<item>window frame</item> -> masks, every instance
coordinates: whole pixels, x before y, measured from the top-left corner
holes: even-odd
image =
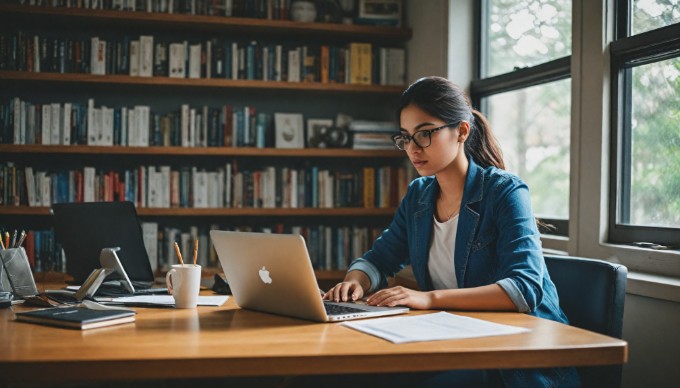
[[[624,219],[629,208],[631,184],[629,175],[622,172],[631,170],[631,162],[630,151],[632,135],[631,126],[632,102],[632,69],[637,66],[656,62],[666,59],[680,57],[680,23],[674,24],[630,36],[632,15],[632,1],[616,2],[616,24],[614,28],[616,39],[609,44],[611,80],[610,145],[609,190],[608,233],[607,238],[608,242],[618,244],[632,244],[644,242],[680,247],[680,228],[631,225],[619,223],[619,214]]]
[[[487,97],[506,92],[524,89],[533,86],[540,85],[571,78],[571,55],[559,58],[533,66],[517,69],[511,72],[484,78],[482,76],[482,69],[487,65],[486,50],[487,35],[483,26],[487,25],[488,7],[488,0],[474,1],[474,30],[475,52],[474,77],[470,84],[470,96],[472,105],[483,112],[488,112],[487,103],[483,100]],[[542,233],[555,236],[569,236],[569,219],[560,219],[540,218],[544,223],[552,225],[555,230],[541,230]]]

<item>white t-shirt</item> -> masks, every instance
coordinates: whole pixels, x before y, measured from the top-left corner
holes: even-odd
[[[457,215],[444,222],[440,222],[434,217],[434,225],[433,236],[429,251],[428,268],[434,289],[453,289],[458,288],[456,275],[455,272],[454,259],[456,236],[458,221],[458,215]]]

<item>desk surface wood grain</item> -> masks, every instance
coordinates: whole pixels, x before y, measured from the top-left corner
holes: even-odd
[[[232,298],[222,307],[202,307],[187,310],[138,308],[137,322],[122,325],[81,331],[14,321],[14,312],[29,310],[18,305],[0,312],[0,379],[10,381],[147,379],[238,376],[264,376],[339,373],[417,371],[457,369],[539,367],[620,364],[627,361],[627,345],[624,341],[520,313],[454,312],[460,314],[494,322],[530,328],[530,332],[513,335],[460,340],[422,342],[396,345],[333,323],[319,323],[239,309]]]

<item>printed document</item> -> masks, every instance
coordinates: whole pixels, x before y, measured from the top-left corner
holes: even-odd
[[[516,334],[531,331],[525,328],[500,324],[469,317],[444,312],[402,317],[387,317],[365,320],[343,322],[341,324],[348,327],[392,342],[396,344],[423,341],[428,341],[471,338],[489,336]]]

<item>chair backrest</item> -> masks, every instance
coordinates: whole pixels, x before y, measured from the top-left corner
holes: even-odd
[[[549,274],[556,287],[560,302],[560,306],[567,316],[571,325],[621,339],[627,275],[627,268],[622,265],[599,260],[567,256],[544,255]],[[578,368],[583,387],[620,387],[622,366],[604,366],[602,367],[582,367]]]

